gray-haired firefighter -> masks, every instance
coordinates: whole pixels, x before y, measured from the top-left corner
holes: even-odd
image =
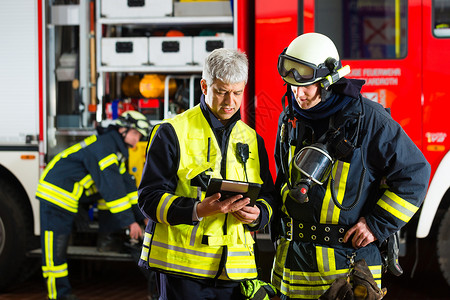
[[[100,223],[100,231],[112,232],[119,229],[128,228],[130,232],[130,237],[136,239],[142,236],[143,232],[137,221],[145,219],[137,207],[137,188],[135,182],[126,170],[125,162],[128,157],[128,147],[134,147],[142,137],[147,137],[149,129],[149,124],[145,116],[136,111],[126,111],[114,123],[106,128],[98,127],[99,134],[90,136],[56,155],[46,167],[39,181],[36,196],[40,203],[41,240],[42,250],[42,269],[48,292],[48,299],[78,299],[72,292],[68,277],[68,268],[66,254],[70,236],[76,215],[79,210],[79,205],[90,201],[94,198],[102,198],[103,205],[109,210],[110,216],[107,228],[103,228],[104,224]],[[116,228],[111,228],[111,224],[115,224]]]
[[[382,106],[363,97],[360,91],[365,81],[344,78],[351,71],[349,66],[342,66],[337,49],[328,37],[318,33],[305,33],[294,39],[279,56],[278,71],[288,88],[282,100],[287,99],[286,109],[280,114],[275,155],[277,170],[276,186],[283,201],[278,220],[273,223],[273,237],[277,242],[276,258],[272,272],[272,283],[279,291],[282,299],[318,299],[334,281],[354,271],[355,263],[365,261],[370,269],[369,275],[376,284],[365,287],[368,299],[380,299],[384,296],[381,290],[382,260],[378,246],[408,222],[420,207],[428,186],[430,167],[423,155],[399,125]]]

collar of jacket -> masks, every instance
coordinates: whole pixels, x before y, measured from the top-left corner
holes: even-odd
[[[345,95],[354,98],[358,98],[363,85],[365,84],[365,80],[354,79],[350,79],[343,77],[335,83],[329,87],[335,93]]]

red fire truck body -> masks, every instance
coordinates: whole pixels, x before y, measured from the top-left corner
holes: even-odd
[[[432,1],[420,1],[380,1],[379,3],[388,7],[392,4],[394,10],[397,2],[401,11],[387,11],[384,15],[379,16],[376,5],[367,1],[335,1],[339,2],[352,2],[361,4],[354,12],[357,16],[353,26],[362,26],[364,31],[360,36],[366,40],[356,41],[357,37],[328,35],[334,40],[342,54],[343,65],[348,64],[352,71],[347,77],[365,79],[366,83],[362,91],[365,96],[389,108],[394,119],[399,122],[410,137],[423,152],[432,167],[432,176],[440,169],[450,170],[445,159],[450,143],[447,137],[450,127],[446,121],[449,93],[445,83],[450,74],[446,57],[450,48],[449,28],[436,28],[433,11]],[[284,83],[277,72],[276,67],[278,56],[291,41],[301,33],[314,31],[327,33],[327,28],[345,27],[340,32],[345,35],[351,26],[333,22],[343,19],[344,11],[332,12],[342,16],[324,19],[330,12],[328,6],[316,4],[324,1],[285,1],[281,6],[270,0],[259,0],[255,5],[254,42],[247,42],[248,52],[253,53],[253,79],[249,99],[245,107],[246,122],[253,123],[257,131],[264,137],[268,151],[272,153],[275,146],[278,116],[281,111],[281,98],[285,91]],[[346,55],[342,51],[344,43],[349,45],[358,41],[367,54],[354,54],[357,50]],[[446,191],[449,187],[450,181],[439,188]],[[426,229],[419,237],[424,237],[429,233]],[[352,59],[351,55],[361,56],[357,59]],[[434,204],[439,204],[440,200],[433,199]],[[272,162],[272,173],[275,174],[275,168]],[[427,220],[430,227],[432,218]],[[319,24],[319,20],[323,20],[324,24]],[[441,180],[433,176],[434,181]],[[243,13],[243,20],[247,14]]]
[[[285,0],[282,4],[269,0],[259,0],[251,7],[242,6],[238,16],[238,25],[248,21],[249,15],[254,17],[252,25],[246,27],[238,26],[238,35],[245,36],[240,46],[249,53],[253,72],[249,85],[247,102],[244,106],[245,120],[254,126],[264,139],[269,153],[274,153],[278,116],[282,109],[281,98],[286,89],[276,69],[278,56],[296,36],[308,32],[321,32],[332,38],[338,48],[343,64],[352,67],[349,77],[367,80],[362,91],[364,96],[390,109],[393,117],[422,151],[432,168],[432,175],[428,192],[419,214],[416,238],[427,238],[433,223],[441,224],[437,239],[439,261],[444,275],[450,284],[450,266],[445,245],[449,232],[447,228],[450,221],[449,198],[446,194],[450,186],[450,157],[449,150],[450,146],[448,116],[450,94],[446,82],[450,75],[448,55],[450,47],[450,4],[444,1],[420,0],[353,1]],[[446,213],[442,221],[437,216],[439,211]],[[271,173],[276,174],[272,156]],[[245,9],[253,9],[251,14]]]

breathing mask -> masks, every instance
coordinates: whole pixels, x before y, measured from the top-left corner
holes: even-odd
[[[310,188],[317,184],[322,186],[329,178],[330,182],[330,187],[331,197],[336,206],[343,210],[348,211],[355,207],[360,198],[366,170],[362,151],[360,151],[361,161],[363,168],[355,201],[349,206],[344,206],[337,201],[336,194],[334,187],[334,179],[331,171],[336,160],[344,159],[351,156],[355,149],[355,145],[349,141],[339,129],[331,129],[320,138],[318,142],[300,149],[294,156],[290,163],[290,173],[287,173],[287,162],[283,159],[281,164],[282,170],[285,175],[290,174],[290,176],[286,176],[289,197],[296,202],[302,204],[309,201],[308,194]],[[286,135],[286,122],[281,127],[280,138],[280,145],[282,150]],[[356,141],[362,116],[361,113],[358,118],[358,122],[356,132],[354,137]],[[284,158],[283,153],[280,154]]]
[[[292,165],[291,170],[291,177],[292,187],[288,195],[297,202],[303,203],[308,201],[307,193],[312,185],[318,184],[321,185],[326,182],[330,174],[333,164],[333,160],[329,154],[324,144],[316,143],[309,146],[307,146],[301,149],[295,156],[291,162]]]

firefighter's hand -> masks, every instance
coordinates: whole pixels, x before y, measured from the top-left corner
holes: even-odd
[[[241,209],[234,212],[232,212],[233,216],[237,218],[239,220],[244,224],[249,224],[257,220],[257,219],[260,214],[260,210],[256,205],[254,206],[245,206],[241,208]]]
[[[129,235],[132,239],[136,239],[137,240],[140,238],[142,238],[143,234],[142,230],[140,226],[137,222],[135,222],[129,225],[129,231],[130,229]]]
[[[376,240],[377,240],[370,228],[368,226],[364,217],[361,217],[356,224],[347,231],[344,237],[344,243],[348,241],[351,236],[353,235],[352,242],[352,246],[357,249],[364,247]]]
[[[205,199],[197,205],[197,216],[200,218],[214,215],[222,213],[223,214],[235,212],[240,210],[244,207],[250,202],[250,198],[245,198],[241,195],[236,195],[228,198],[222,201],[219,201],[220,197],[221,197],[220,193],[217,193],[205,198]]]

